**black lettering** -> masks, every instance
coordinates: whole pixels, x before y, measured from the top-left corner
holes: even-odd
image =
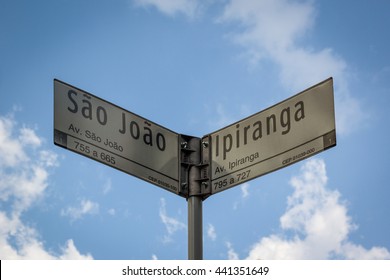
[[[135,139],[139,139],[140,135],[140,129],[138,125],[135,121],[132,121],[130,124],[130,132],[131,136]]]
[[[273,124],[273,126],[272,124],[273,128],[273,132],[276,132],[276,116],[273,114],[271,115],[266,118],[267,122],[267,134],[268,136],[271,132],[271,119]]]
[[[239,148],[240,144],[240,132],[239,128],[240,126],[238,123],[236,126],[237,130],[236,131],[236,147]]]
[[[219,135],[217,135],[216,138],[216,157],[220,156],[219,155]]]
[[[250,128],[250,125],[249,125],[245,127],[244,128],[244,145],[248,144],[247,143],[247,132]]]
[[[295,121],[297,121],[297,122],[305,118],[304,106],[304,102],[302,101],[300,101],[295,104],[295,108],[297,108],[299,104],[299,107],[295,113]]]
[[[83,116],[88,119],[92,120],[92,105],[89,100],[83,99],[82,102],[87,105],[83,107],[81,111]],[[85,94],[84,93],[84,97],[90,99],[91,97]]]
[[[105,109],[103,107],[99,106],[98,105],[96,113],[98,122],[102,125],[106,125],[107,121],[107,113]],[[100,113],[101,111],[102,113],[102,114]]]
[[[286,107],[288,108],[283,109],[281,113],[280,120],[281,126],[286,129],[282,131],[283,136],[284,135],[287,134],[290,130],[291,126],[290,119],[290,107]]]
[[[239,149],[242,145],[246,145],[259,140],[264,136],[273,134],[279,132],[283,135],[288,134],[293,128],[295,124],[291,122],[299,122],[305,118],[304,103],[303,101],[298,101],[292,106],[287,106],[284,108],[273,108],[272,113],[271,110],[262,112],[262,113],[254,116],[254,118],[250,118],[244,121],[246,125],[243,125],[243,122],[234,124],[236,130],[233,133],[234,127],[229,127],[229,132],[224,135],[221,133],[216,133],[212,141],[216,157],[222,156],[224,161],[227,157],[228,153],[234,148]],[[253,123],[249,123],[249,121],[253,121]]]
[[[152,132],[150,128],[146,127],[144,127],[144,130],[148,132],[149,133],[145,133],[143,137],[144,143],[148,145],[153,146]]]
[[[137,140],[141,140],[142,138],[143,144],[153,147],[155,143],[157,147],[160,151],[165,151],[166,149],[167,142],[164,135],[162,133],[158,133],[154,136],[153,130],[149,126],[153,126],[149,122],[145,121],[145,125],[142,132],[141,128],[142,129],[137,121],[133,120],[129,123],[129,133],[132,139]],[[126,115],[123,111],[122,116],[122,122],[121,127],[119,130],[120,133],[125,134],[127,133]],[[119,145],[115,142],[110,142],[109,145],[111,147],[122,152],[123,151],[123,147]]]
[[[223,159],[226,159],[226,154],[231,150],[232,146],[233,139],[231,134],[227,134],[227,135],[223,137]]]
[[[125,113],[122,112],[122,128],[120,129],[119,130],[120,133],[125,134],[126,130],[126,124]],[[131,128],[131,123],[130,126]]]
[[[262,122],[260,121],[258,121],[253,124],[253,127],[257,126],[257,127],[253,132],[252,137],[254,141],[258,140],[258,139],[262,138]]]
[[[160,151],[164,151],[166,147],[166,142],[165,138],[161,133],[157,133],[156,137],[157,147],[158,147]]]
[[[72,94],[76,95],[77,97],[77,92],[73,91],[74,90],[69,90],[68,92],[68,96],[69,100],[73,103],[74,108],[72,108],[68,107],[68,110],[73,113],[77,113],[78,109],[78,106],[75,100],[73,99]]]

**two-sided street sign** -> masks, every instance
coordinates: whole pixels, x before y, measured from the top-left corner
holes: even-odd
[[[336,145],[333,79],[330,78],[271,107],[203,137],[208,139],[208,165],[207,179],[198,177],[211,188],[204,197],[214,194],[299,161]],[[172,192],[185,196],[192,195],[187,193],[181,193],[181,181],[180,167],[182,163],[180,135],[155,123],[123,109],[87,92],[58,80],[54,80],[54,142],[58,145],[140,178]]]
[[[336,145],[333,80],[330,78],[290,98],[260,112],[217,131],[207,135],[211,143],[210,154],[210,162],[211,194],[214,194],[289,165],[325,150]]]
[[[60,146],[137,177],[179,195],[179,172],[178,147],[179,135],[172,131],[99,98],[89,93],[58,80],[54,80],[54,143]]]
[[[54,140],[55,144],[135,176],[186,198],[188,205],[188,259],[203,259],[202,222],[202,201],[209,196],[299,161],[336,145],[333,82],[330,78],[290,98],[260,112],[201,138],[181,135],[79,89],[58,80],[54,80]]]

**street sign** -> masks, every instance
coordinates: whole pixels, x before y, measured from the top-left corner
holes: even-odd
[[[267,109],[208,135],[211,146],[210,151],[210,162],[211,194],[217,193],[242,183],[299,161],[336,145],[335,120],[334,108],[333,79],[330,78],[294,96]]]
[[[54,84],[54,143],[60,146],[137,177],[179,195],[179,135],[172,131],[110,103],[87,92],[55,79]]]
[[[181,135],[110,103],[89,93],[58,80],[54,79],[54,140],[55,144],[142,179],[174,193],[184,196],[188,202],[188,259],[203,259],[202,220],[202,201],[209,196],[299,161],[336,145],[336,141],[333,84],[334,79],[330,78],[290,98],[260,112],[201,138]]]

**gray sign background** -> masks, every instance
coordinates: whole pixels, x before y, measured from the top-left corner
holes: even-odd
[[[240,121],[208,135],[211,143],[211,164],[210,173],[212,189],[212,194],[222,191],[260,176],[291,164],[320,152],[336,145],[333,80],[330,78],[282,102]]]
[[[58,145],[140,178],[177,194],[179,193],[179,136],[174,132],[139,116],[123,109],[91,94],[58,80],[54,80],[54,143]]]

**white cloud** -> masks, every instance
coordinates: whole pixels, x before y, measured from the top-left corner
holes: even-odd
[[[53,152],[46,150],[41,150],[37,151],[33,150],[29,151],[31,147],[36,148],[40,146],[42,141],[32,130],[23,128],[15,132],[16,122],[11,117],[0,117],[0,200],[11,202],[13,213],[17,216],[30,207],[32,203],[41,197],[48,186],[47,182],[49,174],[48,168],[57,165],[57,157]],[[26,153],[30,152],[31,156]]]
[[[288,207],[286,212],[280,219],[281,234],[262,238],[258,243],[254,244],[249,254],[248,259],[330,259],[334,258],[347,259],[390,259],[390,253],[386,248],[376,247],[370,249],[366,249],[360,245],[355,244],[349,240],[349,234],[356,228],[347,212],[347,208],[345,203],[341,201],[339,192],[335,190],[331,190],[326,187],[327,182],[326,167],[324,161],[317,159],[311,159],[304,164],[301,170],[301,174],[292,178],[290,182],[294,190],[293,194],[288,197]],[[290,235],[293,237],[286,237]]]
[[[249,185],[250,187],[249,183],[245,183],[241,185],[241,191],[243,200],[244,199],[248,197],[249,195]]]
[[[230,242],[226,242],[226,245],[228,249],[228,259],[231,260],[238,260],[239,258],[238,254],[235,251],[231,243]]]
[[[24,127],[20,129],[19,141],[20,140],[22,144],[26,145],[30,145],[34,147],[39,147],[41,144],[41,139],[36,135],[35,131],[29,128]]]
[[[207,236],[213,241],[215,241],[217,237],[217,236],[214,225],[213,225],[209,223],[207,226]]]
[[[103,194],[108,194],[112,189],[112,182],[110,178],[109,178],[107,179],[106,180],[106,181],[103,186]]]
[[[251,53],[256,54],[258,62],[263,59],[269,59],[278,64],[281,69],[281,79],[285,86],[295,90],[301,90],[325,79],[333,75],[343,73],[345,68],[345,64],[341,58],[336,57],[330,49],[325,49],[317,52],[309,48],[305,48],[300,45],[300,40],[313,28],[316,12],[312,1],[278,0],[271,1],[263,0],[256,1],[250,0],[231,0],[225,7],[223,14],[220,18],[220,22],[229,22],[233,21],[241,24],[243,28],[232,36],[233,40],[244,47]]]
[[[27,160],[27,156],[25,155],[23,147],[23,143],[16,138],[12,135],[14,128],[15,123],[13,119],[5,117],[0,117],[0,156],[2,160],[0,162],[0,167],[4,166],[8,167],[12,167],[16,166],[20,163]]]
[[[273,0],[275,1],[261,0],[254,1],[252,0],[230,0],[225,7],[223,14],[220,18],[220,21],[239,21],[247,30],[240,35],[235,37],[238,42],[255,47],[260,52],[262,47],[268,50],[284,50],[294,45],[296,39],[303,36],[313,25],[314,9],[311,4],[307,1]]]
[[[90,255],[81,255],[71,239],[67,241],[66,245],[58,255],[49,251],[44,248],[44,243],[40,240],[39,235],[35,228],[26,225],[21,218],[22,213],[28,211],[32,204],[43,197],[48,186],[49,172],[50,168],[58,165],[57,159],[57,155],[49,150],[39,149],[43,142],[41,138],[37,136],[34,130],[26,128],[17,129],[17,125],[12,117],[8,117],[0,116],[0,202],[0,245],[0,259],[92,259]]]
[[[233,41],[243,47],[246,53],[243,57],[247,57],[251,65],[257,65],[262,61],[273,62],[280,70],[280,81],[293,95],[330,77],[334,77],[335,85],[336,119],[338,133],[347,134],[360,127],[362,123],[369,119],[369,113],[363,110],[361,103],[349,90],[349,79],[352,75],[346,61],[331,48],[327,46],[317,50],[309,45],[305,44],[305,36],[314,30],[317,12],[314,0],[229,0],[223,2],[223,10],[216,23],[228,23],[233,22],[238,24],[230,34]],[[153,6],[163,13],[172,16],[180,13],[192,18],[210,5],[213,1],[205,1],[201,6],[200,1],[192,0],[134,0],[136,5],[145,7]],[[219,128],[232,123],[221,104],[217,104],[217,111],[218,119],[212,122],[211,126]]]
[[[179,221],[179,220],[172,217],[168,216],[166,209],[166,202],[164,198],[159,199],[161,204],[160,203],[159,215],[161,220],[165,227],[167,231],[167,233],[164,237],[164,242],[167,243],[172,241],[172,235],[176,232],[180,230],[185,230],[187,227],[184,223]]]
[[[295,92],[300,91],[321,81],[331,76],[335,78],[335,92],[338,132],[347,133],[356,128],[368,116],[362,109],[360,103],[350,92],[348,88],[348,64],[330,48],[325,48],[319,51],[303,45],[303,37],[313,29],[317,12],[313,1],[279,0],[270,1],[266,0],[230,0],[218,22],[238,22],[241,28],[232,35],[233,40],[244,47],[251,56],[251,62],[265,60],[274,62],[280,69],[280,80],[286,88]]]
[[[241,197],[236,200],[233,204],[233,210],[238,210],[241,205],[244,205],[242,204],[246,202],[245,201],[249,196],[250,195],[249,190],[250,184],[248,183],[242,183],[244,184],[240,185],[241,193]]]
[[[69,207],[65,209],[62,209],[61,214],[62,216],[66,216],[70,217],[72,221],[74,221],[82,218],[83,216],[88,215],[94,215],[98,213],[99,211],[99,204],[95,202],[88,200],[82,199],[79,206],[73,207]]]
[[[135,4],[139,6],[143,6],[145,7],[149,6],[153,6],[166,15],[173,16],[177,14],[183,14],[190,18],[194,18],[199,12],[201,8],[200,1],[194,0],[134,0]]]
[[[63,248],[62,249],[62,253],[58,258],[62,260],[88,260],[92,259],[92,256],[89,254],[85,255],[81,255],[78,250],[75,246],[73,240],[68,240],[65,247]]]
[[[374,247],[368,250],[363,247],[360,245],[353,244],[349,242],[348,242],[342,246],[341,251],[344,255],[346,259],[363,260],[377,260],[390,259],[390,255],[389,251],[385,248],[381,247]]]
[[[59,166],[58,157],[54,152],[47,150],[41,150],[39,153],[40,161],[42,164],[48,167],[55,167]]]

